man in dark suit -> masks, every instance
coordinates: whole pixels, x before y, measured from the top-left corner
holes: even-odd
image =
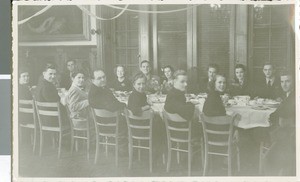
[[[60,96],[59,98],[58,92],[54,84],[56,80],[56,69],[54,65],[48,63],[45,68],[43,73],[43,77],[40,78],[35,93],[36,100],[42,102],[59,102],[60,100]]]
[[[280,170],[283,175],[288,175],[292,176],[296,174],[296,152],[295,123],[296,109],[294,85],[291,73],[284,72],[286,73],[281,74],[281,87],[283,91],[282,98],[283,100],[278,108],[270,116],[270,123],[274,126],[280,126],[276,133],[272,135],[276,136],[276,141],[275,145],[272,149],[269,154],[269,164],[268,168],[272,174],[278,174]],[[278,119],[281,118],[281,120]]]
[[[189,102],[186,101],[185,93],[187,86],[187,82],[188,78],[184,70],[176,70],[174,74],[174,85],[172,89],[168,92],[166,100],[164,107],[165,110],[170,113],[176,113],[186,120],[190,120],[192,119],[194,115],[195,107],[193,103]]]
[[[104,109],[110,111],[110,112],[121,111],[125,108],[126,104],[119,102],[115,97],[112,92],[107,86],[107,82],[105,73],[101,70],[95,70],[93,73],[92,86],[91,84],[90,90],[88,96],[89,105],[93,108],[100,109]],[[118,124],[119,130],[118,136],[119,135],[118,139],[120,147],[120,153],[123,155],[127,155],[127,127],[126,122],[124,117],[120,116],[120,120]],[[101,119],[105,120],[105,117]]]
[[[93,84],[91,85],[90,90],[88,96],[89,103],[91,107],[99,109],[104,109],[112,112],[124,109],[125,105],[125,104],[118,101],[115,97],[112,92],[107,86],[106,76],[104,72],[101,70],[95,70],[93,74],[93,81],[92,79]]]
[[[209,64],[207,73],[207,77],[203,79],[200,83],[200,93],[208,93],[209,91],[209,82],[213,80],[215,76],[219,71],[219,66],[216,64],[212,63],[210,64]]]
[[[283,93],[282,91],[281,97],[282,101],[280,105],[276,110],[276,111],[271,114],[270,117],[270,121],[274,123],[275,124],[277,124],[279,118],[290,119],[293,121],[295,121],[295,93],[293,85],[292,76],[288,73],[284,72],[286,73],[281,74],[281,86]]]
[[[71,76],[72,74],[75,70],[75,64],[76,66],[75,60],[68,60],[67,63],[67,71],[62,74],[61,77],[60,87],[64,88],[68,91],[71,86],[72,82],[72,76]]]
[[[35,90],[35,99],[40,102],[59,102],[60,100],[60,96],[59,98],[58,92],[54,84],[55,84],[56,80],[56,69],[54,65],[49,63],[48,63],[45,68],[43,73],[39,80],[38,84]],[[55,121],[55,123],[52,117],[46,117],[42,120],[44,120],[44,125],[51,126],[57,126],[58,123]],[[64,107],[61,107],[62,124],[67,126],[66,113]],[[53,108],[49,108],[49,110],[51,109]],[[54,119],[56,120],[57,118]]]
[[[276,99],[279,97],[281,90],[280,83],[280,79],[275,76],[275,70],[274,66],[270,63],[265,63],[263,67],[264,78],[259,82],[258,81],[258,86],[255,95],[262,98],[272,99]]]
[[[192,135],[193,147],[199,147],[201,137],[202,129],[200,124],[196,118],[195,113],[195,104],[197,104],[197,101],[187,101],[185,95],[185,94],[187,87],[188,78],[185,71],[183,70],[177,70],[174,74],[174,81],[173,88],[168,92],[165,103],[164,108],[166,112],[174,114],[177,114],[188,121],[188,122],[192,122],[192,132],[191,130]],[[172,124],[176,125],[175,123]]]

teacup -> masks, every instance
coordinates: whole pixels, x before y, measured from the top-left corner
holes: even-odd
[[[257,104],[257,101],[255,100],[250,100],[249,103],[250,106],[253,106]]]

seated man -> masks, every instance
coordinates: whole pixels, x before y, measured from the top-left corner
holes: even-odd
[[[281,75],[281,87],[285,93],[282,96],[283,100],[279,107],[270,116],[270,122],[275,125],[280,124],[281,127],[279,129],[274,135],[276,136],[275,140],[276,140],[275,146],[272,149],[269,154],[269,158],[268,163],[269,164],[268,168],[272,174],[270,175],[278,174],[280,170],[283,175],[295,175],[296,164],[295,163],[296,159],[295,138],[295,107],[296,109],[295,102],[295,94],[294,87],[292,79],[292,75],[286,72]],[[280,117],[282,122],[283,123],[278,123]]]
[[[145,75],[146,79],[146,90],[145,88],[146,93],[154,93],[158,91],[159,91],[160,87],[160,78],[158,76],[154,75],[151,74],[151,66],[149,61],[145,60],[143,60],[140,64],[140,71]]]
[[[275,75],[275,71],[274,66],[270,63],[265,63],[263,67],[264,78],[261,79],[258,83],[258,87],[256,87],[257,89],[254,94],[254,96],[257,96],[262,98],[273,99],[277,99],[281,91],[280,85],[280,81]]]
[[[43,74],[43,75],[39,80],[35,93],[36,100],[42,102],[59,102],[60,100],[60,96],[59,98],[58,92],[54,84],[55,84],[56,78],[56,69],[54,65],[48,63],[45,68]]]
[[[168,92],[164,107],[165,110],[170,113],[176,113],[182,117],[183,118],[190,121],[193,118],[194,114],[195,108],[194,104],[190,102],[186,102],[185,92],[187,87],[187,82],[188,78],[185,71],[181,70],[177,70],[174,74],[174,85],[172,89]]]
[[[209,91],[209,82],[211,82],[214,78],[216,74],[217,74],[219,70],[219,66],[216,64],[210,63],[212,64],[209,64],[207,73],[207,77],[203,79],[200,83],[200,93],[208,93]]]
[[[88,100],[89,104],[92,108],[101,109],[107,110],[111,112],[120,111],[124,109],[126,105],[126,104],[119,102],[115,97],[112,92],[107,86],[107,82],[105,73],[101,70],[95,70],[93,73],[92,85],[91,86],[88,95]],[[120,154],[125,155],[127,151],[126,146],[127,148],[127,127],[126,122],[124,117],[120,117],[119,126],[119,131],[118,135],[119,135],[118,139],[120,147]]]
[[[276,111],[271,114],[270,117],[270,121],[274,123],[275,124],[277,124],[279,117],[285,119],[289,119],[293,121],[295,121],[295,93],[293,85],[292,76],[288,73],[286,72],[281,74],[281,87],[283,91],[281,95],[281,97],[282,101],[280,105],[276,110]]]
[[[64,88],[68,91],[72,84],[72,73],[76,72],[75,71],[75,60],[68,60],[67,63],[67,68],[66,72],[62,73],[61,78],[60,87]]]
[[[104,109],[113,112],[124,109],[126,105],[125,104],[118,101],[115,97],[110,89],[106,86],[107,84],[106,77],[105,73],[101,70],[95,70],[93,74],[93,78],[91,87],[88,95],[88,99],[89,103],[92,108],[100,109]]]
[[[172,89],[168,92],[164,107],[165,111],[169,113],[176,114],[177,114],[183,118],[190,122],[192,122],[192,129],[191,133],[192,135],[193,147],[198,148],[200,147],[200,142],[202,131],[201,126],[199,122],[195,122],[195,112],[195,106],[196,102],[187,102],[186,99],[185,94],[187,87],[188,78],[186,72],[182,70],[176,70],[174,74],[174,84]],[[177,126],[180,127],[180,125]],[[180,135],[180,133],[177,134]]]
[[[56,69],[54,65],[48,63],[46,66],[44,71],[42,77],[40,77],[38,84],[35,91],[35,99],[40,102],[59,102],[60,100],[60,96],[59,98],[58,92],[54,84],[55,84],[56,78]],[[56,117],[54,121],[52,117],[48,117],[44,118],[44,124],[48,126],[56,126],[57,128],[57,121],[56,123],[57,118]],[[65,116],[65,110],[63,110],[63,107],[61,107],[62,111],[62,117],[63,123],[61,124],[65,125],[67,124]],[[51,109],[50,107],[49,110]]]

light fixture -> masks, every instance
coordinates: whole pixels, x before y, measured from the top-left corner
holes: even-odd
[[[255,4],[254,7],[254,15],[255,19],[259,21],[262,20],[263,16],[264,9],[264,5],[262,4]]]
[[[211,10],[211,16],[216,18],[218,19],[222,19],[226,24],[229,21],[230,17],[230,13],[231,13],[229,8],[227,7],[229,6],[218,4],[210,4]]]

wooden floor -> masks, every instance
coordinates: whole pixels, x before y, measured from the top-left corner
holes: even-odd
[[[148,152],[144,151],[142,154],[141,161],[137,161],[137,152],[134,153],[134,158],[133,167],[130,171],[128,168],[128,153],[123,153],[123,155],[119,155],[119,167],[115,166],[114,148],[111,148],[106,156],[102,147],[100,152],[98,163],[94,165],[95,146],[95,142],[91,142],[90,153],[90,160],[87,159],[86,150],[86,146],[84,142],[79,142],[78,151],[74,151],[72,156],[70,150],[70,137],[65,137],[63,140],[62,154],[60,159],[57,158],[58,147],[53,147],[52,140],[45,140],[45,143],[42,156],[38,156],[38,150],[34,154],[32,151],[32,146],[28,135],[24,135],[19,146],[19,175],[22,177],[152,177],[183,176],[187,176],[187,156],[184,154],[181,155],[181,160],[179,164],[177,164],[176,155],[173,156],[170,172],[166,173],[166,166],[163,162],[162,156],[154,158],[154,165],[152,174],[149,171]],[[249,166],[254,159],[248,156],[253,156],[252,150],[251,153],[245,154],[240,157],[247,160],[241,161],[241,171],[238,172],[234,170],[233,176],[258,176],[257,165]],[[209,171],[208,176],[227,176],[227,170],[222,158],[221,159],[213,161]],[[199,151],[193,155],[192,168],[192,176],[202,176],[202,165],[201,153]],[[248,148],[243,149],[250,152]],[[40,147],[37,144],[37,150]]]
[[[177,164],[176,159],[176,155],[173,155],[174,159],[172,159],[171,171],[167,174],[166,170],[166,166],[162,161],[162,157],[155,159],[152,173],[149,172],[148,154],[146,151],[142,152],[141,161],[137,161],[137,156],[134,156],[133,168],[129,171],[128,166],[128,155],[121,155],[119,159],[119,166],[116,168],[114,161],[114,149],[109,150],[108,156],[105,156],[103,148],[100,152],[98,163],[94,164],[95,145],[91,145],[90,156],[90,160],[87,159],[86,150],[84,143],[79,144],[78,151],[74,151],[71,156],[69,143],[70,139],[67,137],[63,139],[62,155],[60,159],[57,158],[57,148],[53,148],[51,141],[47,141],[43,151],[43,155],[40,157],[37,151],[34,155],[32,151],[32,146],[28,140],[24,138],[20,145],[19,152],[19,174],[23,177],[148,177],[181,176],[187,176],[187,156],[184,154],[181,155],[180,164]],[[194,154],[192,168],[192,176],[202,176],[201,157],[199,152]],[[227,174],[227,170],[221,167],[218,169],[214,169],[210,175],[218,176]]]

